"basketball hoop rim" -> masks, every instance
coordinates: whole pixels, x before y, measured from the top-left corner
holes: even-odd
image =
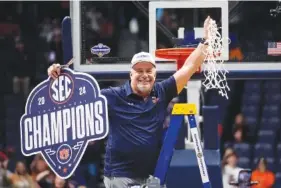
[[[179,70],[184,64],[186,60],[190,55],[196,48],[192,47],[187,47],[183,48],[167,48],[159,49],[155,50],[155,55],[157,58],[161,58],[165,60],[172,60],[176,62],[177,66],[177,70]],[[200,69],[196,72],[200,72],[201,68]]]
[[[170,48],[156,49],[155,51],[155,55],[158,56],[176,56],[183,55],[187,56],[191,54],[196,48],[194,47],[187,47],[183,48]]]

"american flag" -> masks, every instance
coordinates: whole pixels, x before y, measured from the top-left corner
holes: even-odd
[[[268,55],[281,55],[281,42],[268,42]]]

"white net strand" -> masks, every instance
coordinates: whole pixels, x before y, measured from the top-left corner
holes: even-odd
[[[228,72],[224,65],[224,60],[220,57],[223,53],[224,48],[223,47],[223,39],[221,35],[218,31],[218,28],[215,21],[211,20],[211,24],[209,25],[208,32],[208,39],[207,41],[209,45],[208,46],[205,52],[206,56],[203,66],[204,66],[203,73],[205,77],[205,79],[202,84],[207,90],[212,89],[218,89],[219,91],[218,93],[222,96],[227,98],[228,100],[228,96],[227,92],[230,91],[226,78],[226,75]]]

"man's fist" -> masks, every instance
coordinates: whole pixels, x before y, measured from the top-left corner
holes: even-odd
[[[209,27],[212,23],[211,22],[213,21],[209,15],[205,20],[204,23],[204,38],[207,40],[209,36]]]
[[[54,79],[58,78],[59,74],[60,76],[61,65],[59,64],[54,64],[50,66],[47,71],[48,72],[48,76],[52,77]]]

